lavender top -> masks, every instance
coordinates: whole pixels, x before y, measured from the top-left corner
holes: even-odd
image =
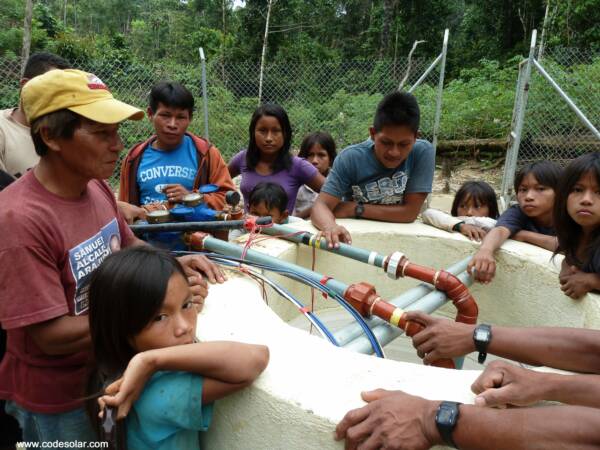
[[[318,174],[317,169],[305,160],[296,156],[292,156],[292,166],[286,170],[285,169],[268,175],[262,175],[246,167],[246,150],[242,150],[236,155],[232,159],[229,164],[234,168],[239,171],[242,177],[240,187],[244,200],[246,210],[248,210],[248,201],[250,193],[259,182],[271,182],[280,184],[283,188],[288,196],[287,208],[290,213],[294,210],[297,194],[300,187],[308,182]]]

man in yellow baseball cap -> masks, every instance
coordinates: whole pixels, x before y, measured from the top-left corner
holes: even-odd
[[[29,81],[22,89],[23,108],[29,122],[36,152],[41,157],[38,164],[0,193],[0,281],[0,324],[8,333],[8,351],[0,364],[0,399],[7,399],[6,410],[17,419],[23,432],[23,440],[34,442],[83,442],[95,439],[83,407],[82,397],[90,354],[90,337],[87,317],[89,277],[108,254],[119,249],[110,245],[111,240],[123,247],[143,244],[131,232],[117,206],[114,194],[104,180],[111,176],[123,147],[118,131],[120,122],[128,119],[139,120],[145,115],[139,109],[115,99],[106,86],[97,76],[81,70],[51,70]],[[222,279],[222,274],[206,258],[194,256],[180,259],[189,275],[198,275],[201,269],[211,280]],[[206,283],[196,276],[191,289],[200,298],[206,296]]]

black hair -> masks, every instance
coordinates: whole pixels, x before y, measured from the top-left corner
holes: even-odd
[[[270,182],[261,182],[256,185],[249,195],[249,205],[257,205],[264,202],[267,209],[270,210],[274,208],[278,209],[282,213],[287,210],[288,196],[282,186],[276,183]]]
[[[186,87],[179,83],[170,81],[163,81],[153,86],[149,96],[149,106],[152,113],[156,113],[160,103],[168,107],[184,109],[188,110],[191,119],[193,114],[194,106],[194,98],[190,91]]]
[[[23,74],[23,78],[30,79],[45,73],[52,69],[67,69],[71,68],[71,64],[66,60],[59,56],[48,52],[38,52],[29,57],[26,63]]]
[[[558,240],[558,246],[555,254],[562,253],[565,255],[567,262],[581,267],[589,262],[589,259],[593,257],[593,250],[600,248],[600,227],[594,231],[588,246],[585,250],[586,260],[581,262],[577,256],[577,252],[583,233],[582,227],[574,221],[567,211],[567,203],[569,195],[572,193],[574,187],[585,174],[590,173],[595,177],[596,181],[600,186],[600,152],[595,152],[580,156],[572,161],[563,172],[556,193],[553,214],[554,225]]]
[[[377,133],[387,126],[406,126],[417,135],[419,129],[420,119],[420,111],[418,103],[415,97],[411,93],[395,91],[385,96],[378,105],[375,114],[373,123],[373,127]]]
[[[88,399],[86,406],[89,416],[98,433],[100,425],[97,418],[99,410],[95,394],[102,391],[109,384],[119,378],[136,352],[132,344],[132,339],[148,325],[160,310],[163,303],[171,276],[177,273],[186,278],[184,271],[179,262],[167,252],[148,246],[136,246],[119,251],[108,256],[92,275],[89,287],[89,325],[95,366],[91,371],[87,386]],[[119,422],[117,428],[117,437],[124,440],[125,433],[123,424]]]
[[[532,174],[536,179],[539,184],[552,188],[556,192],[562,171],[561,167],[557,164],[551,161],[544,160],[531,163],[521,168],[515,177],[514,184],[515,195],[516,194],[523,180],[527,175]]]
[[[308,154],[310,150],[314,145],[318,144],[325,150],[326,150],[329,157],[330,167],[337,156],[336,146],[335,142],[331,135],[327,132],[317,131],[306,136],[303,140],[301,144],[298,156],[305,159],[308,158]]]
[[[284,143],[278,154],[276,159],[273,164],[273,173],[292,167],[292,156],[290,152],[292,137],[292,130],[289,118],[284,108],[276,104],[265,104],[258,107],[254,112],[251,119],[249,127],[249,142],[246,154],[246,166],[253,171],[260,160],[260,151],[256,144],[255,133],[256,124],[261,117],[266,116],[276,117],[281,127],[284,138]]]
[[[488,217],[493,219],[497,219],[499,215],[498,205],[495,191],[489,184],[483,181],[467,181],[460,187],[455,196],[452,204],[451,213],[452,216],[458,216],[458,207],[469,197],[477,205],[483,205],[487,206],[489,210]]]
[[[82,125],[83,117],[67,109],[62,109],[44,115],[37,118],[30,124],[30,132],[34,145],[35,150],[38,156],[42,157],[46,155],[48,151],[48,147],[42,137],[42,129],[47,129],[48,137],[52,138],[71,139],[75,131]]]

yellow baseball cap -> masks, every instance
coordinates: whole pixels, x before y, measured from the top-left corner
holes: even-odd
[[[21,97],[25,114],[29,122],[49,113],[64,109],[67,109],[96,122],[107,124],[119,123],[127,119],[139,120],[144,117],[144,111],[115,99],[106,86],[96,75],[75,69],[53,69],[28,81],[22,88]]]

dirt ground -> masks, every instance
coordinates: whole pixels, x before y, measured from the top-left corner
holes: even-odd
[[[450,189],[450,193],[455,193],[464,182],[469,181],[484,181],[488,183],[494,188],[497,193],[500,191],[503,173],[503,165],[489,169],[484,169],[482,163],[474,160],[468,160],[458,163],[452,170],[448,182]],[[435,175],[433,185],[433,193],[443,193],[446,185],[446,177],[443,175],[441,167],[436,166]]]
[[[459,163],[452,169],[450,177],[445,177],[440,167],[436,167],[433,185],[433,191],[430,206],[436,208],[449,212],[455,193],[464,182],[469,181],[484,181],[488,183],[493,187],[497,194],[499,194],[503,175],[503,165],[489,169],[484,169],[482,163],[474,160],[468,160]],[[444,191],[447,186],[449,187],[449,192]]]

